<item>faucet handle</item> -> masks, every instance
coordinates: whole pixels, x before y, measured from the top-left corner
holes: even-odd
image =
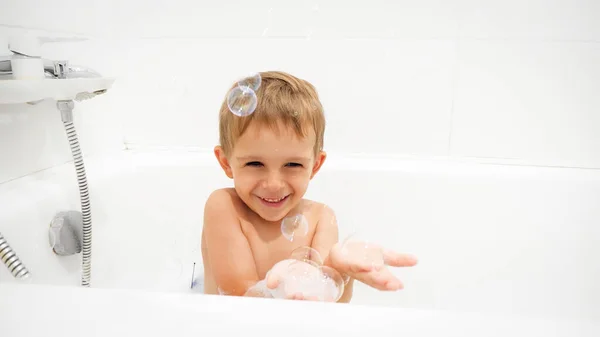
[[[64,60],[66,61],[54,61],[54,74],[57,78],[62,79],[66,78],[66,74],[68,73],[68,61]]]

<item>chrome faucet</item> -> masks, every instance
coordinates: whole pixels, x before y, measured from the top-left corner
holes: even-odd
[[[43,65],[45,78],[56,79],[62,79],[76,77],[100,77],[100,75],[92,70],[74,66],[70,66],[68,61],[61,60],[57,61],[43,59]],[[10,56],[0,56],[0,79],[8,77],[4,79],[12,79],[13,71]]]
[[[18,61],[34,61],[36,65],[43,69],[43,78],[58,79],[89,77],[101,77],[101,75],[94,71],[83,67],[69,65],[69,61],[61,60],[56,61],[41,58],[41,44],[48,42],[69,42],[85,40],[76,38],[44,38],[28,36],[20,36],[11,38],[8,48],[12,55],[0,56],[0,79],[12,79],[17,77],[15,67],[13,62]],[[38,74],[42,77],[41,73]]]

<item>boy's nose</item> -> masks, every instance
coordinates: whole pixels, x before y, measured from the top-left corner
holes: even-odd
[[[263,188],[264,188],[270,191],[277,191],[283,188],[284,184],[284,182],[281,176],[277,173],[271,173],[263,182]]]

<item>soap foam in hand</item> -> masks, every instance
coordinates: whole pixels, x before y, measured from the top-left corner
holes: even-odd
[[[269,298],[273,298],[273,297],[270,291],[267,287],[266,282],[266,280],[262,280],[257,283],[248,289],[244,295],[244,296],[251,297]]]
[[[302,261],[293,261],[288,266],[284,273],[280,275],[280,287],[276,288],[275,290],[279,298],[284,297],[284,298],[295,294],[299,294],[304,298],[319,298],[319,289],[316,287],[319,283],[320,274],[319,269],[312,265]]]
[[[335,270],[329,267],[322,265],[322,261],[317,251],[309,247],[300,247],[291,254],[292,258],[281,261],[275,265],[267,274],[266,279],[271,295],[275,298],[300,298],[310,300],[334,302],[338,300],[342,295],[344,290],[344,282],[342,276]]]

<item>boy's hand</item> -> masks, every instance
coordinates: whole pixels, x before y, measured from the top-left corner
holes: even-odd
[[[400,267],[408,267],[416,265],[417,259],[412,256],[395,252],[390,250],[382,249],[383,257],[383,265],[372,264],[372,262],[360,257],[360,254],[349,254],[343,248],[342,243],[337,243],[332,247],[326,263],[339,272],[379,290],[395,291],[403,288],[403,283],[385,266]]]
[[[320,273],[319,269],[311,264],[293,259],[289,259],[278,262],[268,273],[265,278],[267,288],[274,292],[277,298],[296,300],[318,301],[327,300],[328,294],[322,294],[323,300],[312,291],[310,284]]]

